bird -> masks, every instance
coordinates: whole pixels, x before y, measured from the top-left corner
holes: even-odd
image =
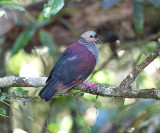
[[[101,44],[101,42],[97,37],[97,33],[93,31],[88,31],[84,33],[83,33],[78,41],[72,44],[63,52],[61,56],[57,61],[52,69],[44,87],[43,87],[39,93],[39,96],[47,102],[53,97],[58,90],[64,91],[69,89],[78,84],[82,83],[86,85],[88,87],[94,88],[92,82],[91,84],[86,82],[85,81],[93,71],[96,65],[98,58],[98,48],[96,44],[96,42],[100,44]]]

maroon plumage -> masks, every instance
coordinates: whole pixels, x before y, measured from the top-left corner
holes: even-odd
[[[87,79],[94,69],[96,64],[96,58],[92,51],[88,49],[85,45],[79,42],[78,42],[69,46],[63,53],[61,57],[60,57],[55,65],[52,70],[46,82],[46,84],[42,90],[40,91],[39,96],[46,101],[49,101],[55,93],[59,90],[65,90],[70,88],[76,85],[77,84],[82,82]]]

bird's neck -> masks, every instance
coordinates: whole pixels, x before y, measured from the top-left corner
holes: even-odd
[[[82,38],[78,41],[78,42],[84,45],[85,47],[86,45],[86,48],[92,52],[96,59],[96,63],[98,59],[98,49],[96,44],[94,43],[96,42],[87,41],[86,39]]]
[[[91,46],[95,44],[94,40],[93,42],[85,40],[87,39],[82,38],[77,42],[79,42],[84,45],[87,46]]]

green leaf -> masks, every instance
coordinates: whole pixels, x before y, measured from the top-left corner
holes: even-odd
[[[3,101],[5,98],[5,96],[0,96],[0,101]]]
[[[23,107],[20,105],[18,105],[19,110],[23,113],[24,111]]]
[[[1,90],[0,88],[0,95],[2,91]]]
[[[66,8],[67,7],[64,8],[59,12],[61,16],[65,14],[69,14],[74,12],[74,13],[78,12],[76,13],[81,13],[81,11],[76,8],[68,8],[70,7]]]
[[[24,10],[26,9],[12,1],[5,0],[1,0],[0,3],[0,5],[2,5],[6,7],[18,10],[22,11],[26,11]]]
[[[12,56],[16,54],[19,50],[26,46],[29,41],[34,34],[36,30],[37,29],[32,27],[25,30],[25,31],[20,34],[16,40],[13,45],[12,52]]]
[[[24,95],[28,95],[28,92],[30,91],[25,90],[21,93]]]
[[[17,93],[22,93],[24,90],[25,89],[19,88],[16,89]]]
[[[60,11],[64,5],[64,0],[51,0],[47,3],[49,4],[44,4],[44,9],[43,10],[45,18],[46,17],[51,17],[49,16],[54,15]]]
[[[16,92],[24,95],[28,95],[28,93],[29,91],[28,90],[25,90],[21,88],[18,88],[16,90]],[[16,98],[16,94],[14,94],[15,93],[14,91],[12,92],[13,94],[12,96]],[[15,95],[15,96],[14,96]]]
[[[44,13],[42,11],[38,17],[38,22],[41,23],[45,21],[47,19],[44,17]]]
[[[11,93],[13,98],[16,99],[16,95],[14,91],[11,92],[13,93]]]
[[[134,25],[137,32],[137,33],[142,34],[143,33],[144,21],[144,16],[142,6],[140,2],[134,1]]]
[[[49,34],[43,30],[42,29],[39,33],[40,39],[44,47],[45,46],[48,48],[50,56],[51,54],[52,56],[55,49],[55,44],[51,36],[49,35],[51,34]]]
[[[61,90],[56,93],[60,94],[63,94],[63,92]]]
[[[160,9],[160,0],[149,0],[150,4],[151,2],[153,6],[159,9]]]
[[[2,115],[6,115],[6,112],[4,108],[0,108],[0,114]]]

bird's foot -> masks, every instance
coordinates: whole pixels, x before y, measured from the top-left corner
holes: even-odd
[[[87,86],[85,88],[89,87],[96,90],[96,88],[92,86],[97,85],[99,84],[97,83],[90,82],[88,83],[84,81],[83,84]]]

